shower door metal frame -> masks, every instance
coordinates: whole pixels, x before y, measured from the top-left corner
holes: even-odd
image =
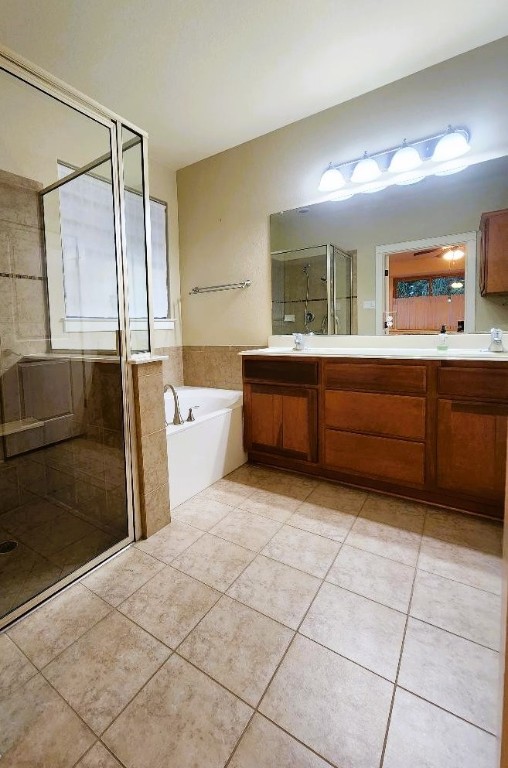
[[[331,290],[332,300],[330,304],[331,311],[333,315],[331,322],[329,321],[329,328],[333,328],[333,335],[352,335],[352,313],[353,291],[353,272],[352,268],[353,264],[351,255],[337,246],[330,243],[327,247],[327,252],[329,249],[328,263],[333,264],[333,268],[331,268],[333,285]],[[349,261],[349,278],[348,282],[349,286],[349,334],[339,334],[337,328],[337,316],[336,305],[337,299],[335,289],[336,281],[336,260],[335,256],[336,252]]]
[[[117,273],[117,287],[119,331],[119,360],[121,373],[126,484],[126,508],[128,527],[127,536],[105,551],[9,613],[0,620],[0,631],[29,613],[57,593],[70,586],[78,579],[135,541],[135,510],[139,508],[139,493],[133,437],[133,387],[130,361],[131,353],[128,278],[128,270],[123,201],[123,164],[121,134],[123,126],[141,137],[145,231],[145,243],[148,302],[148,345],[150,352],[153,338],[153,321],[150,229],[148,175],[148,136],[146,132],[5,47],[0,46],[0,70],[12,76],[109,129],[112,167],[113,204],[115,235],[115,253]]]

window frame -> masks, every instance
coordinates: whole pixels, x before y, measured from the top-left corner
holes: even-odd
[[[65,313],[62,319],[65,333],[83,333],[99,331],[113,332],[118,330],[118,319],[114,318],[88,317],[84,316],[80,317],[68,316],[67,311],[65,284],[65,264],[62,250],[62,262],[61,266],[62,280],[63,302]],[[149,201],[164,206],[164,222],[166,275],[166,284],[168,313],[166,317],[158,318],[154,316],[153,321],[155,330],[175,330],[175,319],[171,317],[170,267],[169,262],[168,228],[169,222],[167,201],[153,196],[149,196]],[[146,325],[144,320],[130,319],[131,330],[144,330]],[[73,171],[80,170],[64,160],[57,159],[57,167],[62,166]],[[125,191],[143,197],[142,193],[130,187],[124,186]],[[97,174],[88,173],[89,176],[105,183],[103,178]]]

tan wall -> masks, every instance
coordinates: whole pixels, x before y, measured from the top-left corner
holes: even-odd
[[[387,86],[183,169],[177,173],[179,206],[183,328],[185,345],[263,345],[271,331],[269,214],[319,200],[317,189],[321,172],[331,159],[338,161],[357,157],[366,149],[373,151],[396,145],[406,136],[410,140],[442,130],[449,122],[470,127],[474,147],[488,153],[507,149],[508,92],[505,83],[508,37]],[[250,278],[254,283],[247,290],[195,296],[187,295],[192,285],[208,285]]]

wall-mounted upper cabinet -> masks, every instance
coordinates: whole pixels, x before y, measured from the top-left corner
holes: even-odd
[[[482,214],[480,227],[481,235],[480,287],[481,296],[508,294],[508,209],[504,209]]]

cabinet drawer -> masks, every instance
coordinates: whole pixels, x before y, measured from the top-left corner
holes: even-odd
[[[245,358],[243,365],[243,374],[245,379],[250,380],[262,381],[286,384],[317,385],[319,380],[318,363],[314,361],[292,360],[277,360],[255,359]]]
[[[332,428],[399,437],[417,440],[425,440],[425,421],[426,405],[424,397],[418,397],[333,390],[326,390],[325,395],[325,425]]]
[[[425,478],[425,448],[423,443],[411,442],[389,438],[325,429],[325,461],[327,468],[333,469],[347,473],[351,473],[390,480],[404,484],[423,485]]]
[[[447,367],[443,364],[438,371],[438,391],[440,395],[454,396],[462,398],[494,399],[500,401],[508,400],[508,365],[501,367],[495,364],[491,366],[477,367]]]
[[[324,375],[324,384],[326,388],[334,388],[360,390],[375,392],[393,392],[421,394],[426,393],[426,365],[413,365],[349,362],[325,362]]]

